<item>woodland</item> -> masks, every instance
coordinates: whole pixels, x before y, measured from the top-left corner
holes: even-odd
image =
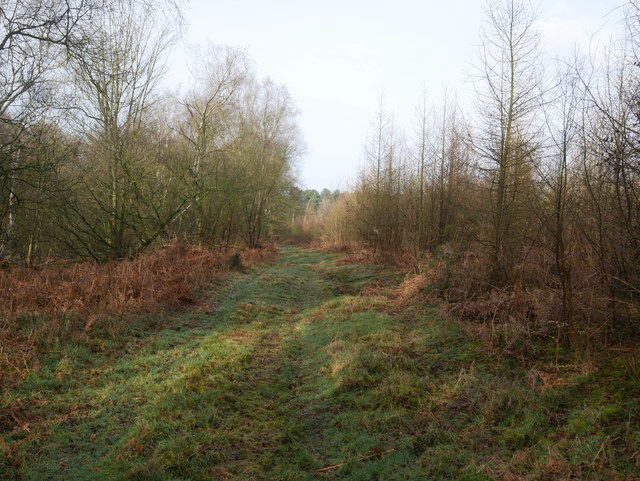
[[[486,4],[478,46],[468,73],[475,103],[462,108],[453,92],[417,99],[413,126],[399,128],[391,107],[380,102],[364,147],[364,165],[343,191],[304,189],[296,173],[306,151],[295,102],[286,87],[258,74],[247,50],[211,44],[192,48],[189,85],[176,93],[165,88],[168,56],[186,29],[181,0],[0,0],[0,479],[465,479],[469,480],[640,479],[640,371],[637,348],[640,330],[640,3],[636,0],[618,5],[625,17],[616,36],[595,50],[552,59],[544,51],[532,4],[519,0],[491,0]]]
[[[486,10],[477,58],[469,74],[474,87],[476,106],[464,112],[450,93],[435,103],[426,94],[418,104],[414,128],[407,132],[395,128],[393,116],[381,101],[366,147],[366,161],[351,190],[323,210],[307,217],[306,230],[320,232],[320,238],[328,244],[365,246],[375,253],[413,257],[429,275],[432,294],[454,304],[458,316],[502,325],[521,324],[525,329],[557,336],[579,355],[593,344],[619,341],[638,334],[638,297],[640,293],[640,160],[639,154],[640,112],[640,6],[636,1],[622,6],[627,17],[619,36],[599,52],[590,56],[577,50],[571,59],[545,58],[532,7],[525,2],[491,2]]]

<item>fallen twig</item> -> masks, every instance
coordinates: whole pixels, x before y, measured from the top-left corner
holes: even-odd
[[[381,457],[382,455],[390,453],[395,451],[395,448],[392,448],[383,452],[379,452],[374,454],[365,456],[358,458],[358,461],[362,461],[377,457]],[[350,461],[347,461],[342,463],[315,470],[315,472],[323,472],[328,471],[345,465]]]

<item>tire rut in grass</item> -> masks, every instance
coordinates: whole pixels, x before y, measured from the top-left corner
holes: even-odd
[[[317,399],[313,379],[317,374],[304,365],[305,358],[316,354],[299,346],[295,328],[301,317],[332,296],[327,284],[312,267],[330,256],[295,249],[285,250],[279,262],[241,274],[219,293],[215,313],[193,324],[185,318],[179,331],[171,328],[164,329],[149,339],[137,340],[136,348],[125,353],[115,362],[106,364],[84,381],[47,397],[61,413],[80,402],[87,403],[88,417],[77,420],[71,431],[61,424],[42,421],[42,438],[13,445],[25,469],[25,479],[53,478],[61,465],[65,466],[64,477],[83,479],[169,478],[198,479],[224,479],[225,473],[232,479],[298,479],[294,473],[306,473],[312,477],[313,469],[329,459],[324,453],[324,428],[328,418]]]
[[[245,432],[243,451],[229,457],[224,467],[231,477],[255,477],[259,479],[279,479],[288,473],[303,472],[312,473],[318,462],[327,459],[322,453],[324,442],[322,435],[325,415],[312,400],[315,394],[307,381],[315,374],[304,370],[303,358],[314,354],[305,351],[297,341],[299,334],[295,327],[308,308],[312,309],[327,297],[326,283],[309,267],[323,257],[295,250],[284,254],[282,261],[246,281],[241,288],[230,296],[234,300],[226,304],[225,313],[236,328],[229,336],[237,342],[252,344],[242,370],[231,375],[231,380],[243,393],[241,402],[247,405],[236,419],[242,422],[256,423],[250,432]]]

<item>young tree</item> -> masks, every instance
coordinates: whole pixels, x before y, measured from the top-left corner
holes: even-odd
[[[416,241],[415,250],[417,254],[424,249],[425,229],[425,199],[425,177],[428,166],[429,148],[429,123],[430,109],[427,104],[427,95],[425,87],[421,104],[417,110],[417,121],[418,125],[417,134],[417,146],[415,150],[415,157],[417,158],[418,170],[417,180],[418,184],[418,194],[416,214]]]
[[[537,131],[533,115],[540,104],[540,87],[543,82],[539,57],[539,37],[534,28],[535,16],[527,4],[519,0],[503,0],[488,4],[486,26],[482,33],[482,42],[476,84],[480,99],[481,119],[474,145],[485,162],[485,169],[488,176],[491,201],[489,238],[491,271],[490,283],[498,286],[511,278],[515,253],[512,240],[516,226],[518,204],[522,201],[521,190],[535,152]]]
[[[392,139],[392,119],[385,113],[382,99],[381,97],[376,118],[373,135],[366,148],[366,158],[367,164],[362,172],[363,182],[367,190],[371,189],[371,193],[363,192],[363,214],[362,221],[365,226],[367,240],[372,246],[375,253],[379,248],[384,239],[382,223],[385,221],[383,212],[389,205],[384,203],[385,183],[385,161],[388,165],[393,154]]]
[[[640,297],[640,276],[636,267],[640,261],[640,172],[638,168],[640,156],[640,113],[638,107],[640,85],[635,48],[636,38],[627,36],[609,47],[599,68],[600,76],[593,82],[582,81],[587,90],[588,118],[582,166],[583,200],[589,207],[581,220],[585,243],[589,248],[588,257],[593,268],[598,272],[607,288],[612,326],[625,316],[620,316],[620,311],[627,311],[629,299]]]
[[[570,176],[572,164],[579,157],[580,139],[582,124],[583,105],[576,65],[557,64],[555,87],[550,93],[552,98],[547,102],[545,112],[548,141],[546,161],[539,165],[538,173],[544,191],[539,193],[537,198],[544,204],[535,210],[550,239],[550,248],[553,254],[561,295],[561,323],[565,328],[567,336],[577,351],[578,347],[574,318],[574,307],[571,257],[576,235],[572,235],[569,217],[569,211],[576,198]]]

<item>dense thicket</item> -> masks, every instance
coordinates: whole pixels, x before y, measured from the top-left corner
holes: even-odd
[[[293,166],[302,146],[294,104],[284,87],[258,78],[244,52],[212,46],[194,53],[192,86],[182,94],[170,96],[159,91],[169,50],[179,37],[182,24],[179,4],[170,0],[160,3],[141,0],[76,0],[67,2],[11,0],[3,3],[0,32],[0,258],[28,261],[52,254],[101,260],[131,257],[166,236],[178,237],[210,247],[240,243],[254,247],[290,223]]]
[[[465,115],[450,97],[439,107],[430,107],[426,99],[418,110],[415,135],[405,135],[394,128],[390,117],[381,106],[366,151],[366,165],[351,190],[336,201],[325,217],[324,234],[328,242],[364,244],[377,251],[413,253],[424,259],[435,276],[432,289],[458,303],[458,313],[499,325],[516,323],[522,332],[538,331],[558,336],[579,351],[595,339],[614,334],[618,340],[640,327],[640,130],[639,7],[636,2],[626,6],[625,34],[591,59],[552,60],[543,58],[533,12],[526,2],[508,0],[489,3],[473,75],[477,106]]]

